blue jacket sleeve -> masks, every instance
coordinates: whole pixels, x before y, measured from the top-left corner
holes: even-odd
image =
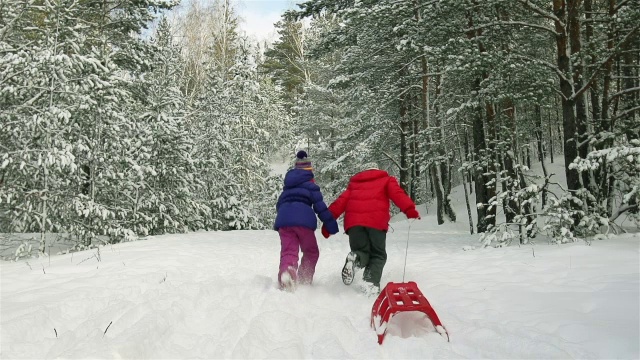
[[[322,194],[319,189],[311,191],[311,195],[312,193],[313,208],[315,212],[323,223],[330,234],[336,234],[339,230],[337,222],[333,217],[327,206],[323,200]]]

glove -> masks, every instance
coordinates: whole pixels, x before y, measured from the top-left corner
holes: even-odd
[[[412,209],[407,210],[405,214],[406,214],[407,218],[412,219],[421,219],[421,218],[418,212],[415,208],[410,208]]]
[[[329,238],[330,235],[325,226],[323,225],[321,228],[321,232],[324,238]]]

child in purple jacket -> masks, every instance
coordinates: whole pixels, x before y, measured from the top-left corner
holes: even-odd
[[[277,213],[274,229],[279,232],[281,243],[280,262],[278,280],[281,289],[290,290],[295,289],[296,283],[311,284],[319,255],[319,251],[315,234],[317,227],[316,213],[329,233],[334,234],[338,232],[338,225],[324,202],[319,186],[315,184],[311,163],[306,152],[301,150],[297,154],[294,168],[285,174],[283,191],[279,197],[276,207]],[[300,249],[303,255],[298,269],[298,257]]]

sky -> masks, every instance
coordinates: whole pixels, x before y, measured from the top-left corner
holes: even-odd
[[[296,4],[304,1],[302,0],[235,0],[235,5],[240,15],[244,20],[240,27],[248,34],[261,41],[274,39],[275,31],[273,24],[278,21],[283,13],[289,9],[297,9]]]
[[[248,35],[261,42],[266,41],[270,42],[275,40],[277,35],[275,29],[274,24],[279,21],[282,14],[289,9],[297,9],[296,4],[305,0],[231,0],[233,5],[241,19],[240,28]],[[189,1],[200,1],[204,6],[212,0],[181,0],[180,6],[172,11],[181,12]],[[155,23],[150,25],[148,30],[143,31],[143,36],[148,36],[155,31]]]
[[[190,359],[195,358],[292,359],[639,359],[640,351],[640,233],[630,233],[596,241],[554,245],[539,236],[534,244],[496,248],[480,248],[477,235],[469,235],[462,189],[457,186],[450,195],[460,221],[437,226],[432,204],[418,205],[422,220],[407,220],[402,213],[393,217],[387,239],[388,258],[381,283],[414,281],[436,311],[452,340],[448,343],[421,312],[400,312],[390,319],[383,345],[378,345],[376,332],[370,325],[374,298],[359,291],[361,271],[351,286],[342,284],[340,272],[349,249],[347,236],[341,232],[325,240],[317,231],[320,254],[313,284],[287,293],[276,288],[280,243],[276,231],[245,231],[203,232],[158,236],[135,242],[109,245],[87,251],[14,261],[0,261],[0,359],[106,358],[113,359]],[[562,164],[549,164],[549,171],[562,174]]]

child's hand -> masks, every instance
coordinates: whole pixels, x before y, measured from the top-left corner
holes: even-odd
[[[418,212],[415,208],[410,208],[412,209],[407,210],[406,214],[407,218],[412,219],[421,219],[421,218]]]
[[[324,238],[329,238],[330,236],[330,235],[325,226],[323,225],[321,228],[321,232]]]

